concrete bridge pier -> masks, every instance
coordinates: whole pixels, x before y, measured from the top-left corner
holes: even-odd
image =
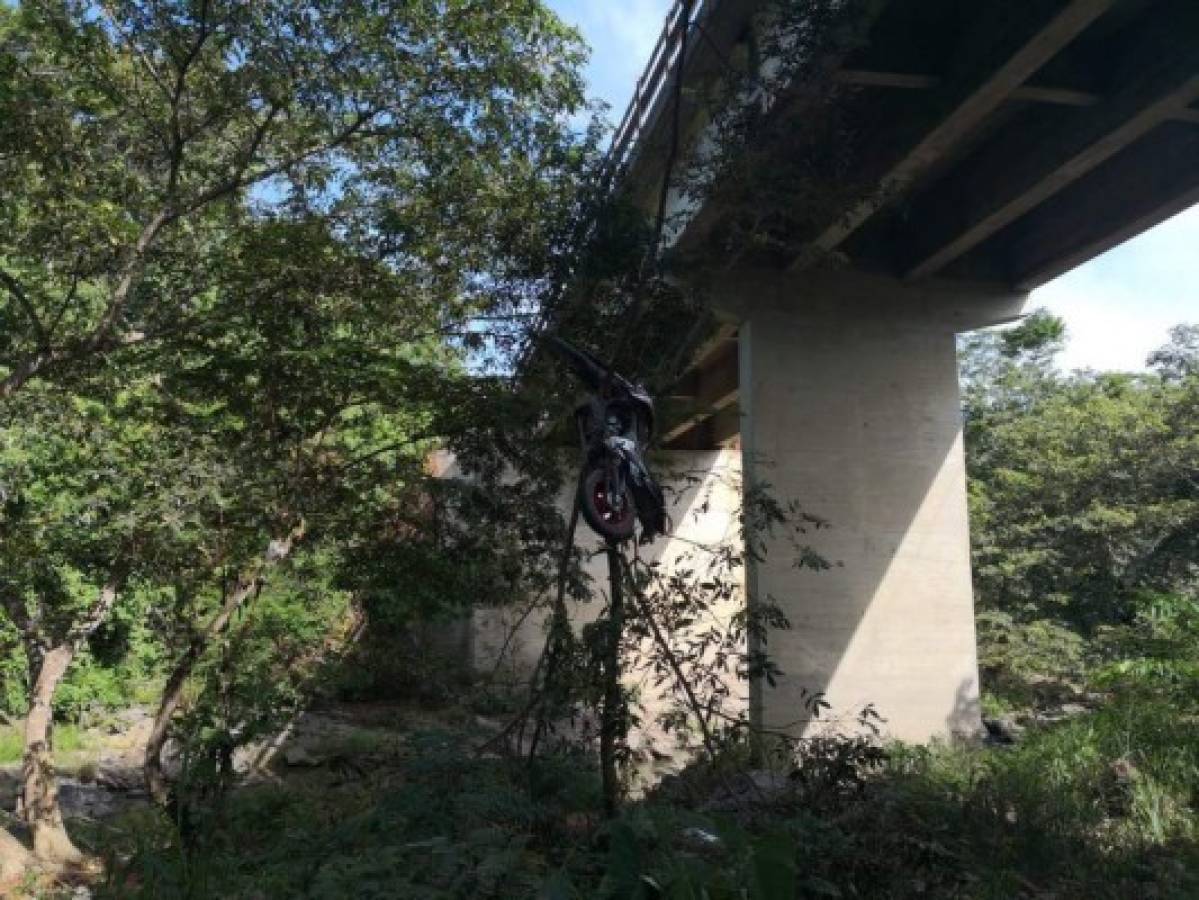
[[[746,483],[768,484],[779,500],[795,499],[829,526],[803,536],[833,567],[823,572],[794,567],[794,552],[776,536],[766,559],[747,574],[750,599],[772,597],[790,619],[791,630],[773,634],[767,647],[786,675],[776,688],[755,684],[750,701],[760,725],[810,733],[818,724],[796,724],[806,717],[800,689],[824,693],[832,716],[849,716],[868,702],[887,720],[886,734],[911,741],[978,732],[980,720],[962,429],[955,347],[955,334],[1015,317],[1026,297],[1003,289],[929,283],[915,284],[842,270],[823,274],[738,273],[718,288],[718,306],[739,322],[741,432]]]

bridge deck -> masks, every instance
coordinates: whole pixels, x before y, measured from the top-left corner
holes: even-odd
[[[1032,289],[1199,201],[1199,2],[1188,0],[1006,0],[889,0],[871,26],[866,44],[839,61],[840,101],[859,138],[852,151],[854,177],[872,186],[865,198],[833,213],[815,227],[779,225],[773,245],[789,250],[756,251],[752,264],[795,270],[834,254],[854,268],[915,281],[931,278]],[[626,187],[649,202],[660,188],[672,92],[665,88],[675,71],[684,17],[681,1],[672,9],[661,43],[614,145],[614,161],[623,167]],[[753,40],[758,0],[697,0],[691,5],[684,116],[689,136],[703,128],[705,91]],[[710,203],[697,208],[675,243],[676,253],[710,257],[725,251],[732,212]],[[693,411],[680,424],[708,423],[705,441],[728,436],[730,394],[716,390],[709,414],[726,412],[719,427]],[[690,378],[692,397],[700,403],[730,363],[718,353]],[[794,136],[776,134],[758,156],[784,160]],[[676,444],[702,438],[675,427]]]

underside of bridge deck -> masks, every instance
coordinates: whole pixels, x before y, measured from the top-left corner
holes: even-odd
[[[871,24],[864,45],[848,53],[836,68],[845,116],[852,125],[852,176],[872,186],[865,196],[819,225],[798,231],[783,216],[763,250],[739,251],[740,265],[796,271],[832,263],[907,281],[940,279],[1032,289],[1199,201],[1199,3],[1189,0],[993,0],[889,0]],[[701,122],[711,116],[696,85],[717,78],[742,46],[753,42],[762,3],[753,0],[708,0],[691,29],[684,121]],[[696,357],[697,369],[679,389],[696,403],[709,402],[706,410],[688,407],[666,436],[673,446],[693,446],[729,438],[735,392],[697,389],[729,365],[728,354],[705,352]],[[670,121],[670,91],[659,90],[629,156],[629,188],[649,200],[660,189]],[[679,229],[674,249],[680,259],[728,255],[736,212],[700,205]],[[788,152],[789,133],[772,131],[773,147],[755,149],[758,157],[782,159]]]

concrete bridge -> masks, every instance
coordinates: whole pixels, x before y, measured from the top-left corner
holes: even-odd
[[[832,525],[814,540],[820,552],[843,565],[819,574],[793,569],[784,553],[773,554],[748,574],[750,596],[772,595],[784,606],[794,629],[771,639],[770,649],[788,675],[778,690],[755,689],[751,700],[760,723],[777,726],[801,718],[799,688],[825,691],[836,709],[873,701],[889,719],[891,734],[913,741],[979,727],[978,684],[955,334],[1016,318],[1033,288],[1199,201],[1199,0],[890,0],[873,22],[867,43],[836,62],[836,72],[870,152],[855,161],[855,174],[872,186],[868,194],[795,238],[792,252],[741,257],[707,286],[723,323],[680,386],[689,412],[668,424],[666,447],[694,451],[741,446],[744,475],[802,503]],[[672,137],[674,78],[682,71],[681,133],[702,141],[706,112],[698,100],[732,59],[753,59],[762,4],[753,0],[697,0],[676,3],[611,149],[622,189],[653,211]],[[724,211],[714,202],[684,203],[676,194],[672,254],[720,256]],[[764,150],[781,160],[789,149],[785,134]]]

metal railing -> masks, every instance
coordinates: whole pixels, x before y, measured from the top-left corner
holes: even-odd
[[[619,125],[614,133],[608,153],[607,164],[610,172],[619,172],[628,162],[642,133],[654,123],[658,109],[667,101],[669,85],[676,68],[685,29],[692,29],[720,0],[692,0],[690,14],[684,23],[684,15],[687,5],[683,0],[675,0],[665,19],[663,28],[643,73],[637,80],[633,96]]]

